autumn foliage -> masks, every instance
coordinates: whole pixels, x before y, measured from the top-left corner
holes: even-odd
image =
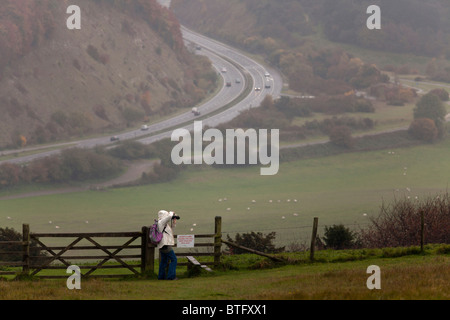
[[[61,14],[61,1],[55,0],[2,0],[0,8],[0,71],[11,61],[27,54],[35,47],[42,43],[43,40],[51,38],[51,34],[56,27],[56,9]],[[125,12],[144,18],[153,29],[158,32],[168,45],[181,57],[183,57],[184,45],[179,23],[172,12],[158,4],[156,0],[126,0],[120,1],[98,0],[109,6],[114,6]],[[98,57],[105,64],[108,57]]]
[[[361,232],[361,237],[365,247],[391,247],[419,245],[421,238],[421,217],[423,213],[424,243],[450,243],[450,198],[448,194],[420,199],[407,197],[403,199],[398,199],[389,205],[383,204],[380,214],[376,217],[371,218],[371,225]]]
[[[101,179],[118,173],[123,168],[120,160],[103,153],[85,149],[74,148],[62,151],[61,155],[54,155],[39,159],[33,161],[26,166],[22,166],[12,163],[4,163],[0,165],[0,190],[5,189],[12,188],[18,185],[28,183],[60,183],[72,181],[84,181],[90,179]]]
[[[54,12],[51,5],[52,1],[50,0],[33,1],[27,0],[3,0],[0,7],[0,70],[13,59],[23,56],[32,50],[32,48],[37,46],[45,39],[49,38],[55,27],[55,21]]]
[[[438,129],[435,124],[434,120],[427,118],[421,118],[414,120],[411,124],[409,128],[409,133],[417,139],[429,142],[434,142],[438,137]]]

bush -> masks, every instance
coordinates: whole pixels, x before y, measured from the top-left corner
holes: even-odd
[[[12,187],[18,184],[21,180],[21,167],[15,164],[9,163],[5,163],[0,165],[0,189]]]
[[[122,142],[116,147],[110,150],[108,153],[114,157],[126,160],[147,159],[151,158],[156,157],[156,152],[155,148],[151,145],[145,145],[136,141],[129,140],[131,141],[126,141]]]
[[[22,244],[0,244],[0,261],[9,261],[7,262],[22,261],[23,257],[21,253],[22,249]],[[14,229],[6,227],[7,228],[0,228],[0,242],[15,241],[22,241],[22,234],[18,232]],[[39,250],[36,240],[32,240],[30,246],[30,256],[37,257],[45,257],[45,254]],[[4,253],[8,251],[10,253]]]
[[[234,240],[227,234],[227,240],[234,243],[247,248],[259,251],[265,253],[279,253],[284,251],[285,247],[276,248],[274,244],[272,243],[276,236],[276,232],[272,232],[265,236],[260,232],[243,233],[242,235],[237,233]],[[228,245],[230,254],[239,254],[248,253],[248,251],[230,246]]]
[[[94,46],[90,44],[89,44],[86,50],[90,57],[91,56],[95,61],[99,62],[100,60],[100,54],[97,48]]]
[[[431,94],[434,94],[439,97],[441,101],[449,101],[450,99],[449,93],[444,89],[440,88],[438,88],[430,91]]]
[[[420,244],[421,234],[421,218],[422,212],[424,219],[424,243],[441,243],[450,244],[450,196],[446,194],[433,197],[429,197],[422,200],[405,198],[401,200],[395,200],[392,204],[388,205],[383,204],[380,214],[376,217],[370,218],[371,224],[368,228],[361,230],[360,234],[363,245],[370,248],[397,247],[416,246]]]
[[[153,168],[153,172],[147,174],[143,173],[141,181],[144,183],[161,183],[170,181],[176,178],[181,170],[181,167],[172,164],[162,163],[156,163]]]
[[[345,148],[350,149],[354,146],[354,140],[351,134],[351,130],[349,127],[345,126],[338,126],[333,128],[332,128],[329,135],[330,140],[334,145]]]
[[[323,238],[326,248],[338,249],[338,250],[342,249],[346,249],[354,247],[355,235],[352,231],[341,224],[342,225],[334,225],[330,227],[325,226],[325,234]]]
[[[62,171],[61,161],[60,157],[56,156],[50,156],[44,158],[33,161],[28,167],[29,180],[36,183],[56,183],[66,181],[68,180],[67,172]]]
[[[60,169],[68,179],[79,181],[90,179],[96,179],[110,176],[120,171],[121,167],[120,161],[112,157],[105,154],[100,154],[90,150],[77,148],[62,150],[61,159],[61,164]]]
[[[438,122],[445,122],[446,110],[442,102],[439,97],[434,94],[429,93],[421,97],[421,99],[417,102],[416,107],[414,111],[414,119],[427,118],[434,120],[435,124],[438,125]]]
[[[439,132],[433,120],[426,118],[417,119],[412,122],[410,126],[408,131],[410,135],[419,140],[430,142],[434,142],[438,137]]]
[[[275,101],[274,105],[276,109],[284,114],[287,118],[300,117],[308,117],[312,115],[312,112],[308,101],[304,101],[307,99],[291,98],[284,96]]]

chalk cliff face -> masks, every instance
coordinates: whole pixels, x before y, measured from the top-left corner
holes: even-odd
[[[122,2],[83,0],[70,1],[52,0],[6,0],[8,4],[0,9],[0,148],[21,146],[54,141],[92,133],[117,131],[174,111],[178,108],[186,108],[201,100],[214,85],[211,81],[199,81],[204,71],[209,72],[208,64],[188,52],[184,46],[178,24],[172,13],[158,5],[155,0],[133,0]],[[71,30],[67,29],[67,20],[71,15],[66,12],[69,5],[77,5],[81,10],[81,30]]]

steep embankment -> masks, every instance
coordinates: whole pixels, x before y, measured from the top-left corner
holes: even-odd
[[[69,30],[66,26],[68,2],[53,0],[40,2],[40,6],[31,5],[36,2],[8,1],[9,5],[0,8],[0,42],[2,46],[0,54],[0,148],[52,141],[88,133],[119,130],[173,111],[181,107],[187,107],[201,100],[214,85],[214,78],[208,75],[208,62],[200,61],[184,48],[178,23],[172,13],[156,4],[156,0],[132,0],[126,4],[106,1],[78,0],[70,3],[81,7],[81,30]],[[39,14],[31,14],[38,8],[43,11]]]

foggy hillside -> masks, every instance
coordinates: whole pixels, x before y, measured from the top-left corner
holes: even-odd
[[[117,131],[190,106],[201,100],[215,85],[210,75],[209,62],[194,56],[185,49],[178,22],[172,13],[158,5],[156,0],[133,0],[124,5],[119,2],[84,0],[71,1],[70,5],[78,5],[81,9],[81,30],[69,30],[66,26],[68,2],[56,0],[34,1],[21,1],[4,0],[0,9],[0,147],[19,147],[36,143],[43,143],[92,133]]]

